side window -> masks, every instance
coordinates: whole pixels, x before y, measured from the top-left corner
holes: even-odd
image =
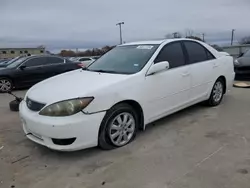
[[[207,50],[206,49],[207,55],[207,59],[210,60],[215,59],[215,57],[210,53],[212,52],[210,52]]]
[[[185,59],[184,54],[182,48],[182,46],[180,42],[175,42],[173,43],[167,44],[166,46],[162,48],[162,49],[156,58],[154,62],[157,63],[163,61],[168,61],[171,69],[172,68],[173,68],[185,65]]]
[[[33,58],[29,60],[25,63],[26,67],[31,67],[44,65],[46,63],[46,59],[43,57],[39,57],[41,58]]]
[[[195,42],[189,41],[185,41],[184,44],[187,51],[189,62],[189,64],[191,64],[206,61],[214,58],[211,53],[207,50],[201,45]]]
[[[65,61],[63,59],[56,57],[47,57],[47,64],[57,64],[62,63]]]

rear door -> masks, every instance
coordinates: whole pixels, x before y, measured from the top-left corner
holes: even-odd
[[[46,65],[44,66],[44,70],[46,73],[46,78],[48,78],[64,72],[65,72],[65,62],[63,58],[57,57],[52,57],[48,56],[50,57],[46,57]]]
[[[194,101],[201,100],[205,98],[210,92],[211,85],[215,78],[214,78],[216,74],[218,66],[219,66],[218,63],[215,58],[204,46],[197,42],[193,41],[183,41],[190,69],[191,77],[191,87],[189,100],[193,102]]]

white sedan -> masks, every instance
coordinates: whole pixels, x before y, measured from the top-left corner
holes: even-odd
[[[81,63],[82,65],[82,67],[86,67],[87,66],[93,62],[97,59],[98,59],[98,56],[95,56],[91,57],[77,57],[73,59],[72,60],[72,61]]]
[[[84,69],[70,72],[50,78],[35,85],[29,90],[20,106],[20,114],[25,134],[30,140],[55,150],[70,151],[99,146],[104,149],[110,149],[126,145],[134,139],[138,130],[144,130],[147,124],[170,114],[197,103],[204,101],[211,106],[219,105],[225,93],[231,87],[234,77],[233,57],[220,53],[210,46],[202,42],[189,39],[171,39],[173,40],[152,41],[129,43],[118,46]]]

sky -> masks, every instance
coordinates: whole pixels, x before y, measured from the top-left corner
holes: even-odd
[[[119,29],[115,24],[119,22],[126,22],[122,25],[123,37],[123,41],[127,42],[144,40],[161,39],[166,35],[177,31],[184,33],[188,30],[192,30],[197,36],[201,36],[201,33],[205,33],[205,40],[210,43],[225,44],[229,43],[231,35],[231,30],[235,28],[235,44],[244,36],[250,35],[250,26],[246,18],[250,18],[250,0],[147,0],[65,0],[0,0],[0,47],[35,47],[43,44],[48,50],[73,49],[77,48],[82,49],[86,49],[105,46],[106,45],[115,45],[119,43]]]

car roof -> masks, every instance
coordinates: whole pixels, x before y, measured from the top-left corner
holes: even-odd
[[[159,40],[143,41],[134,42],[126,43],[118,46],[134,45],[143,45],[150,44],[154,45],[154,44],[158,45],[157,44],[159,45],[166,42],[167,43],[177,41],[181,41],[179,40],[184,41],[182,40],[189,41],[197,41],[197,40],[186,38],[177,38],[173,39],[169,39]],[[200,42],[199,40],[198,42]]]
[[[223,55],[224,54],[220,53],[212,47],[209,45],[201,41],[193,39],[185,38],[177,38],[173,39],[169,39],[159,40],[146,41],[132,42],[120,45],[117,46],[121,46],[138,45],[160,45],[164,43],[166,44],[171,42],[178,41],[192,41],[197,42],[203,45],[204,46],[217,58]]]
[[[47,54],[49,55],[45,54],[41,55],[43,54],[39,55],[35,55],[25,56],[28,58],[41,57],[51,57],[64,58],[64,57],[53,55],[51,55]]]

